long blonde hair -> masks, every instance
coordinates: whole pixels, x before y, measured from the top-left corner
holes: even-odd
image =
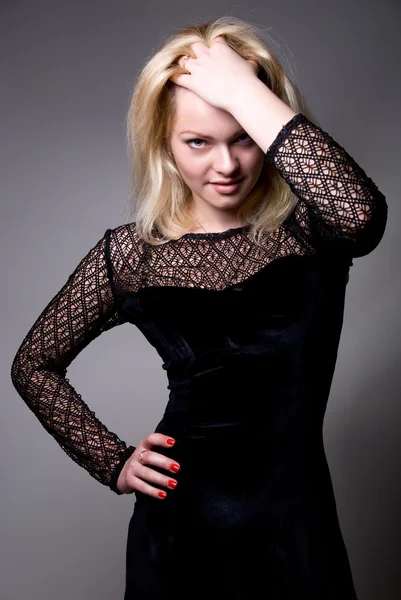
[[[177,62],[182,54],[192,55],[191,44],[200,41],[209,47],[215,37],[220,35],[245,60],[252,59],[260,65],[258,76],[274,93],[297,113],[301,112],[317,125],[316,119],[312,116],[300,91],[285,72],[272,48],[276,44],[260,27],[234,17],[224,16],[214,21],[187,26],[178,33],[168,38],[157,52],[148,60],[136,80],[127,116],[127,136],[130,167],[131,193],[131,205],[138,234],[149,244],[158,245],[175,238],[173,231],[191,229],[195,224],[190,209],[192,194],[178,170],[170,150],[168,142],[175,110],[175,85],[169,78],[174,75],[186,72]],[[298,201],[287,184],[272,164],[265,160],[259,179],[239,208],[238,217],[246,224],[250,225],[250,235],[256,242],[262,233],[276,230],[292,211]]]

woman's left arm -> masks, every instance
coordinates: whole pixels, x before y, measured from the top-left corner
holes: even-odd
[[[304,204],[297,207],[300,222],[306,222],[305,209],[308,215],[308,227],[319,242],[345,252],[355,257],[366,255],[374,249],[383,237],[387,221],[387,205],[385,197],[378,189],[374,182],[346,151],[329,134],[313,123],[304,115],[293,111],[259,80],[252,80],[245,90],[233,99],[229,110],[247,132],[264,151],[267,159],[276,167],[293,192]]]
[[[264,152],[267,160],[272,162],[292,191],[300,200],[294,211],[294,217],[298,227],[311,234],[315,243],[355,257],[365,255],[375,248],[383,236],[387,220],[387,204],[384,196],[373,182],[347,152],[324,131],[309,120],[302,113],[298,114],[270,90],[257,76],[258,64],[252,60],[244,60],[218,35],[209,47],[199,41],[190,45],[193,56],[186,59],[183,73],[172,76],[173,82],[192,91],[207,102],[230,113]]]

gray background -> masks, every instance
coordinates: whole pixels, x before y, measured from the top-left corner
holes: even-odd
[[[9,372],[15,351],[34,320],[82,258],[107,229],[127,221],[128,171],[125,143],[124,122],[134,77],[162,40],[188,23],[229,14],[267,27],[286,57],[285,68],[293,72],[323,128],[348,150],[388,197],[389,219],[386,235],[376,251],[354,262],[348,287],[344,327],[324,430],[326,449],[336,493],[339,514],[360,600],[394,600],[401,597],[401,516],[399,353],[400,324],[399,231],[400,215],[400,6],[398,1],[296,0],[233,3],[216,0],[197,2],[61,1],[2,1],[0,10],[1,102],[1,237],[2,285],[1,304],[1,415],[0,419],[1,505],[0,600],[106,600],[123,598],[126,534],[135,496],[116,496],[69,459],[26,407],[12,386]],[[167,399],[167,381],[158,356],[136,328],[125,325],[100,336],[70,366],[68,377],[100,419],[129,443],[137,444],[158,423]]]

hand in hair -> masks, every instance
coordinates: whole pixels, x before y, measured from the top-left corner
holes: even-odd
[[[190,45],[194,55],[184,59],[182,55],[177,63],[182,66],[185,61],[185,68],[189,73],[174,75],[170,78],[174,83],[191,91],[213,106],[224,110],[228,110],[230,98],[235,95],[238,89],[257,77],[259,66],[255,61],[243,59],[239,54],[228,45],[222,36],[217,36],[213,41],[210,47],[201,42],[195,42]]]

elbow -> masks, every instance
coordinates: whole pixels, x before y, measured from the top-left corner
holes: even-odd
[[[24,390],[31,379],[33,370],[32,363],[26,355],[20,350],[19,350],[12,361],[10,373],[12,383],[14,387],[21,396]]]
[[[354,258],[365,256],[371,252],[378,246],[384,235],[386,229],[388,208],[385,198],[379,191],[359,214],[359,218],[355,219],[355,211],[351,217],[346,218],[342,214],[339,220],[327,221],[320,220],[315,223],[315,228],[318,240],[322,245]],[[360,203],[358,207],[360,209],[362,205]]]
[[[377,247],[381,241],[384,235],[388,218],[388,206],[384,195],[379,192],[374,203],[370,205],[369,210],[365,213],[365,219],[360,221],[361,225],[357,230],[354,236],[353,249],[353,257],[359,257],[367,255]]]
[[[26,347],[21,346],[12,361],[10,373],[12,384],[22,398],[28,403],[43,389],[44,382],[49,380],[49,378],[65,378],[67,372],[67,368],[66,364],[61,364],[48,357],[32,352]]]
[[[31,391],[38,388],[43,380],[43,375],[47,370],[45,363],[37,356],[28,352],[27,350],[21,347],[16,354],[12,362],[10,373],[12,384],[22,398],[26,400],[30,397]]]
[[[23,372],[21,366],[21,362],[19,353],[17,353],[12,361],[10,373],[12,383],[13,383],[14,388],[18,389],[19,383],[20,380]]]

